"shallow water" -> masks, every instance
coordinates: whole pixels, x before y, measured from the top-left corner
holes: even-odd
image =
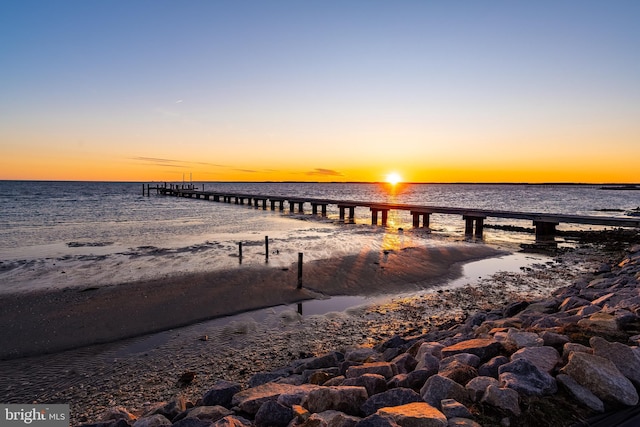
[[[117,347],[113,357],[120,358],[146,352],[161,347],[177,337],[205,335],[209,331],[228,327],[230,333],[247,334],[258,324],[277,329],[282,322],[294,322],[315,316],[330,316],[334,313],[349,311],[371,305],[389,303],[391,299],[413,297],[440,289],[449,289],[471,285],[477,285],[481,280],[486,279],[499,272],[517,272],[531,267],[536,264],[552,263],[552,257],[538,254],[513,253],[494,258],[489,258],[471,262],[463,265],[461,277],[451,281],[443,281],[438,285],[421,291],[392,295],[368,296],[336,296],[324,299],[314,299],[290,305],[282,305],[215,319],[185,327],[124,341],[113,345]]]
[[[399,249],[411,246],[437,245],[454,240],[463,240],[463,219],[450,215],[432,215],[430,233],[412,229],[410,213],[391,211],[387,228],[371,227],[369,209],[356,208],[356,224],[339,224],[337,207],[329,205],[328,218],[259,210],[247,207],[206,201],[155,196],[143,197],[141,183],[50,182],[16,182],[0,181],[0,292],[14,292],[45,288],[62,288],[72,286],[101,286],[182,273],[241,267],[238,256],[238,241],[243,243],[242,265],[265,264],[264,238],[269,237],[269,264],[275,267],[286,267],[297,261],[298,252],[303,252],[306,261],[336,257],[356,253],[364,246],[374,250]],[[392,187],[379,184],[265,183],[197,183],[199,189],[288,196],[423,204],[445,206],[593,215],[624,216],[640,205],[640,191],[602,191],[597,186],[541,185],[473,185],[415,184]],[[533,235],[486,228],[483,242],[512,249],[523,243],[534,243]],[[531,227],[530,222],[492,219],[491,224]]]

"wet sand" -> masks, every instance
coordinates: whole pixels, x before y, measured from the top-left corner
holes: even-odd
[[[367,295],[390,294],[421,288],[459,276],[461,263],[498,255],[503,253],[485,245],[453,244],[426,248],[409,248],[397,251],[376,252],[365,249],[356,255],[326,260],[319,260],[304,264],[303,275],[303,289],[297,289],[297,265],[286,268],[271,268],[267,266],[241,266],[223,271],[185,274],[113,286],[89,286],[0,296],[0,331],[0,359],[46,354],[93,344],[104,343],[187,325],[204,320],[245,311],[331,295]]]
[[[195,403],[218,379],[247,383],[253,374],[276,369],[305,354],[319,355],[329,351],[373,345],[396,334],[417,335],[436,329],[447,328],[478,310],[491,308],[522,299],[546,298],[554,289],[570,284],[583,274],[594,271],[608,257],[597,250],[578,249],[516,271],[497,273],[474,284],[452,289],[425,290],[400,297],[390,297],[384,302],[321,315],[299,316],[295,309],[274,310],[270,318],[257,322],[249,315],[239,317],[231,322],[207,322],[144,337],[47,355],[0,362],[0,376],[3,380],[0,397],[3,402],[55,402],[71,404],[71,424],[76,425],[89,420],[96,421],[108,407],[120,405],[139,415],[158,402],[168,401],[179,395]],[[177,381],[184,372],[195,372],[196,378],[188,387],[180,387]]]

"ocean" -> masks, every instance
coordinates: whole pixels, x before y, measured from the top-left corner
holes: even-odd
[[[464,241],[464,221],[456,216],[434,214],[431,219],[431,230],[412,229],[409,212],[390,211],[387,229],[370,225],[370,211],[364,208],[356,209],[356,224],[340,223],[336,206],[329,206],[328,218],[310,215],[310,206],[304,214],[256,209],[251,207],[210,201],[142,194],[142,183],[98,182],[34,182],[0,181],[0,292],[8,293],[50,288],[111,285],[187,272],[203,271],[266,263],[265,236],[269,239],[269,266],[286,267],[297,261],[297,253],[303,252],[306,261],[358,253],[364,246],[373,250],[392,250],[415,246],[435,246],[454,241]],[[628,217],[640,207],[640,191],[603,190],[597,185],[403,184],[398,185],[355,183],[194,183],[197,188],[213,191],[300,197],[352,200],[553,213]],[[489,244],[512,251],[536,238],[531,234],[486,228],[482,241],[474,240],[476,244]],[[529,221],[489,219],[485,224],[533,227]],[[559,228],[600,229],[594,226],[565,226]],[[238,245],[242,241],[243,259],[238,258]]]

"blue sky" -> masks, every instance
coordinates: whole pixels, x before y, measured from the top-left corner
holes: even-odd
[[[449,1],[24,1],[5,1],[0,7],[0,64],[0,142],[8,154],[0,163],[1,178],[132,179],[167,179],[191,169],[203,179],[300,179],[317,169],[335,172],[330,179],[376,180],[393,170],[413,181],[485,180],[492,181],[639,181],[629,157],[640,158],[640,1],[559,1],[553,2]],[[155,168],[141,158],[171,159],[173,167]]]

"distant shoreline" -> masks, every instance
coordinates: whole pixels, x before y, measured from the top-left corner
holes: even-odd
[[[395,185],[485,185],[510,186],[601,186],[601,189],[622,190],[640,190],[640,183],[619,183],[597,182],[592,183],[580,182],[468,182],[401,182]],[[384,181],[281,181],[221,181],[196,180],[183,183],[214,184],[354,184],[389,185],[389,183]],[[160,180],[138,181],[125,180],[119,181],[87,180],[58,180],[36,179],[0,179],[0,182],[7,182],[14,183],[19,182],[42,183],[113,183],[132,184],[155,183],[179,183],[184,181],[178,180]]]

